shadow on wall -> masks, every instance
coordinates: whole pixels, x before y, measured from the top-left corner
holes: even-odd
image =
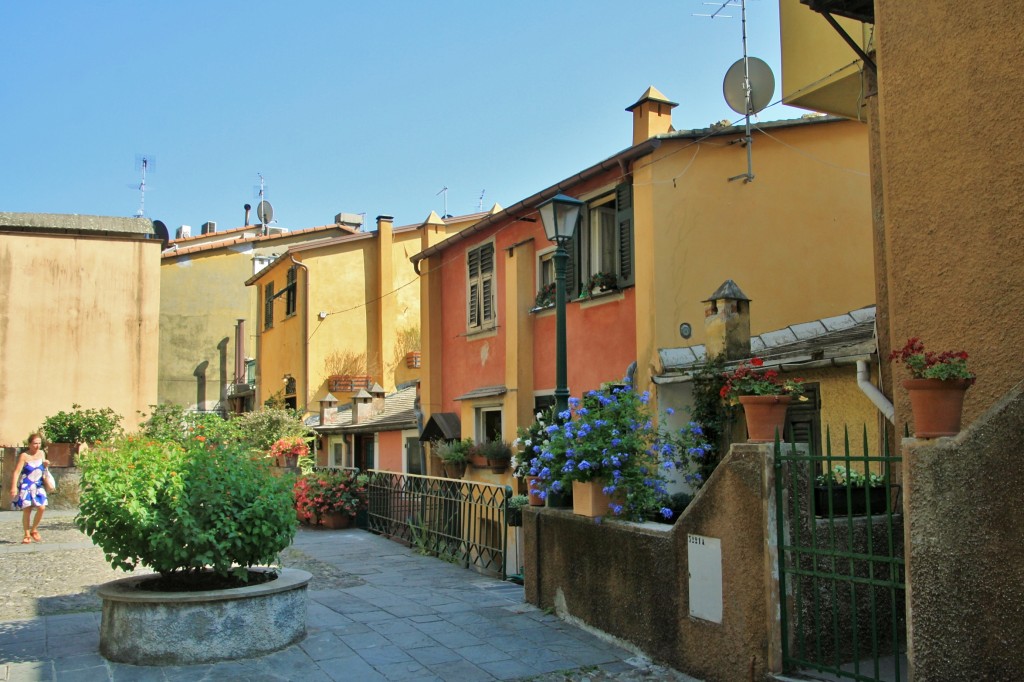
[[[217,345],[219,362],[219,383],[220,387],[219,394],[219,404],[226,404],[227,400],[228,375],[227,364],[227,350],[229,342],[228,337],[224,337]]]
[[[196,408],[201,410],[205,409],[206,393],[206,371],[210,362],[204,360],[196,366],[193,375],[196,379]]]

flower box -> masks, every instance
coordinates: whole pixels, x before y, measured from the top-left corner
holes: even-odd
[[[362,389],[369,389],[372,385],[372,377],[369,375],[331,375],[328,379],[328,391],[332,393],[339,392],[355,392]]]
[[[407,353],[405,357],[406,367],[412,369],[416,369],[421,367],[421,351],[412,351]]]
[[[814,487],[814,499],[815,517],[826,518],[830,516],[862,516],[867,514],[869,508],[872,515],[878,515],[885,514],[888,510],[886,504],[886,487],[878,486],[867,488],[860,486],[849,487],[840,485],[830,486],[818,486]],[[894,501],[898,498],[898,494],[891,497]],[[829,503],[831,499],[831,515],[829,511]],[[869,491],[865,497],[865,490]],[[849,500],[847,495],[849,490]]]

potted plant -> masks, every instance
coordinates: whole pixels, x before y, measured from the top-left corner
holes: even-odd
[[[821,517],[840,515],[864,515],[869,508],[872,514],[883,514],[887,509],[886,493],[889,486],[884,476],[873,472],[866,473],[840,465],[836,465],[824,474],[817,476],[814,497],[815,515]]]
[[[968,354],[964,351],[945,351],[938,353],[927,351],[919,338],[909,338],[903,348],[892,351],[889,356],[890,362],[903,363],[911,373],[911,378],[902,381],[910,398],[915,428],[915,436],[919,438],[931,438],[956,435],[960,430],[965,393],[975,381],[975,375],[967,369]]]
[[[143,665],[192,663],[258,655],[290,645],[305,635],[305,608],[296,609],[297,590],[304,601],[308,572],[268,568],[291,542],[297,529],[289,483],[270,475],[266,461],[238,442],[225,442],[193,432],[180,440],[158,440],[139,434],[99,445],[81,454],[81,501],[75,524],[99,546],[113,567],[129,571],[145,566],[158,574],[118,580],[100,587],[103,611],[100,633],[100,653],[111,660]],[[212,621],[204,616],[214,607],[222,616]],[[159,637],[169,629],[177,633],[174,638]],[[259,621],[274,623],[269,629]]]
[[[310,450],[304,437],[296,436],[289,436],[276,440],[266,455],[275,461],[275,466],[285,468],[297,468],[299,457],[305,457],[309,455]]]
[[[720,396],[729,403],[738,402],[743,406],[749,443],[773,442],[777,432],[781,436],[785,421],[786,411],[793,397],[799,397],[804,393],[803,378],[781,378],[777,370],[763,368],[764,360],[755,356],[748,361],[743,361],[734,370],[722,373],[726,381],[720,391]]]
[[[595,288],[602,292],[613,291],[618,289],[618,281],[617,277],[614,273],[606,272],[596,272],[589,277],[586,284],[586,290],[591,296]]]
[[[439,440],[431,441],[431,451],[440,458],[446,477],[450,478],[461,479],[464,474],[470,455],[470,450],[473,446],[472,439],[467,439],[449,441]]]
[[[643,521],[651,511],[673,514],[659,504],[666,494],[666,471],[682,462],[681,455],[675,442],[654,425],[648,409],[649,393],[638,394],[629,388],[617,386],[587,393],[582,399],[570,398],[569,409],[557,415],[561,423],[548,425],[544,430],[547,437],[540,447],[540,453],[531,460],[530,474],[539,477],[543,495],[547,496],[572,488],[573,512],[585,516],[615,515],[631,520]]]
[[[514,453],[510,461],[513,477],[522,480],[531,505],[536,506],[544,506],[545,500],[538,482],[538,476],[531,474],[531,460],[541,454],[541,449],[547,440],[546,427],[554,422],[554,407],[537,412],[535,416],[535,421],[526,427],[519,427],[517,437],[511,445],[519,450]]]
[[[535,298],[535,309],[541,309],[550,307],[555,304],[556,292],[556,283],[553,281],[542,286],[539,290]]]
[[[353,517],[359,512],[367,508],[367,485],[370,478],[354,469],[314,471],[312,474],[298,478],[293,487],[296,511],[299,517],[331,529],[339,529],[348,527]]]
[[[490,467],[493,472],[501,473],[508,467],[512,456],[512,446],[499,438],[474,444],[471,448],[470,454],[472,463],[478,467]]]
[[[74,466],[74,459],[83,443],[91,446],[97,443],[109,441],[123,432],[120,423],[123,419],[110,408],[94,409],[84,409],[78,404],[73,404],[70,412],[61,411],[45,419],[39,429],[47,443],[47,457],[54,467]]]
[[[522,508],[529,505],[529,498],[525,495],[515,495],[507,499],[506,504],[506,522],[509,527],[520,527],[522,524]]]

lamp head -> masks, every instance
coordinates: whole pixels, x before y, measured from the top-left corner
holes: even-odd
[[[581,210],[584,202],[563,194],[557,194],[538,206],[538,210],[541,216],[547,238],[551,241],[558,243],[566,242],[572,238],[579,219]]]

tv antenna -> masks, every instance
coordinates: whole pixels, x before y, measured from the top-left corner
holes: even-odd
[[[443,218],[449,218],[447,206],[447,199],[448,187],[444,185],[439,192],[435,194],[435,196],[443,194],[444,196],[444,211]]]
[[[261,225],[266,226],[270,224],[273,220],[274,214],[273,208],[269,201],[265,201],[265,181],[262,173],[257,173],[260,180],[258,195],[259,201],[256,208],[257,217],[260,221]]]
[[[483,208],[483,201],[485,193],[486,189],[482,190],[481,191],[478,202],[478,212],[481,212]]]
[[[745,134],[741,141],[746,148],[747,162],[747,172],[728,178],[729,182],[743,178],[744,183],[752,182],[754,175],[752,169],[752,142],[750,116],[762,110],[769,104],[774,93],[775,81],[770,67],[763,60],[748,56],[747,47],[746,12],[746,0],[726,0],[722,2],[705,2],[706,5],[719,6],[712,14],[702,14],[694,15],[712,18],[732,18],[732,15],[721,14],[727,7],[740,8],[741,18],[742,50],[742,58],[730,66],[723,81],[723,95],[730,108],[744,116],[745,124]]]
[[[140,206],[135,216],[140,218],[145,216],[145,202],[146,180],[147,172],[154,170],[155,164],[155,158],[150,155],[142,154],[137,154],[135,161],[135,170],[141,173],[141,182],[136,186],[140,193]]]

